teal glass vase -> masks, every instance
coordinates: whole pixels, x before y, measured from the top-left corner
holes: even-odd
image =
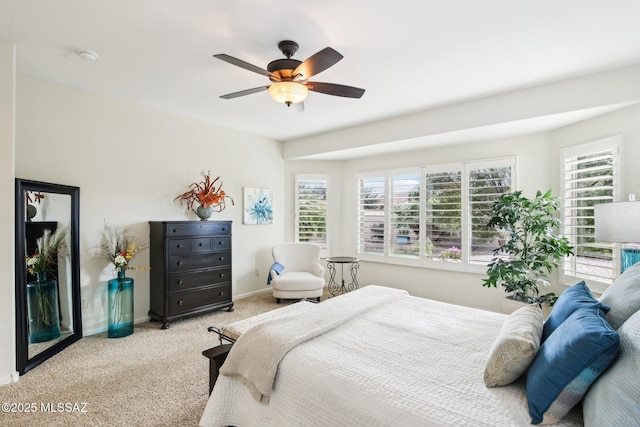
[[[628,268],[635,264],[640,262],[640,246],[636,245],[626,245],[622,247],[621,256],[621,274]]]
[[[36,275],[37,280],[27,284],[27,305],[29,329],[29,337],[30,343],[37,343],[46,342],[60,337],[60,322],[58,300],[58,288],[57,281],[53,279],[47,279],[47,272],[37,272]]]
[[[127,278],[124,271],[118,271],[118,277],[108,281],[108,308],[109,312],[108,321],[108,338],[115,338],[124,337],[132,334],[134,330],[133,320],[134,294],[133,296],[134,280],[131,278]]]

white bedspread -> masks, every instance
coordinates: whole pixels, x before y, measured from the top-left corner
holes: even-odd
[[[357,294],[347,295],[342,298],[329,300],[322,304],[313,304],[302,314],[289,314],[258,324],[240,336],[233,347],[220,371],[221,375],[236,377],[243,381],[257,399],[266,403],[273,391],[279,364],[286,354],[296,346],[321,335],[396,298],[408,295],[406,291],[376,286],[371,286]],[[253,351],[260,348],[259,352]]]
[[[530,423],[523,383],[517,383],[505,387],[485,388],[483,380],[484,365],[490,348],[506,316],[499,314],[466,308],[415,297],[407,296],[392,300],[346,321],[340,326],[292,348],[280,363],[274,389],[267,404],[258,402],[240,379],[227,376],[219,377],[201,420],[201,426],[437,426],[522,426]],[[582,426],[580,407],[563,420],[563,426]],[[359,290],[347,295],[357,297]],[[263,349],[254,349],[256,355]]]

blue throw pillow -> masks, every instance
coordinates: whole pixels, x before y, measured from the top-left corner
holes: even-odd
[[[544,342],[551,333],[577,309],[585,307],[598,307],[605,314],[611,309],[600,302],[594,297],[584,281],[582,281],[562,292],[555,304],[551,312],[544,324],[541,342]]]
[[[618,333],[607,323],[604,313],[596,306],[578,308],[556,329],[541,346],[527,374],[526,389],[530,416],[533,424],[552,424],[561,420],[582,398],[596,378],[614,361],[619,351],[620,343]]]

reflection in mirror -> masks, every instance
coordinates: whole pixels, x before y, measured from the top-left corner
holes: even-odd
[[[81,338],[82,334],[81,324],[78,250],[79,234],[79,188],[25,180],[16,179],[16,316],[17,370],[22,374]]]
[[[47,263],[48,267],[42,282],[56,287],[54,301],[47,302],[45,289],[39,290],[44,287],[42,283],[38,284],[37,272],[30,273],[29,261],[27,264],[27,311],[29,331],[29,337],[28,356],[32,358],[43,351],[70,336],[73,332],[73,313],[71,309],[71,261],[67,250],[71,244],[68,232],[71,221],[71,196],[66,194],[44,193],[35,193],[39,200],[38,206],[28,203],[30,193],[27,194],[26,249],[27,260],[37,258],[40,252],[37,243],[38,239],[42,240],[46,230],[54,236],[58,233],[65,234],[61,240],[61,247],[55,253],[51,262]],[[41,313],[47,309],[57,312],[57,319],[48,320],[49,326],[38,327],[38,319],[46,319],[50,317]],[[45,333],[39,333],[43,328]]]

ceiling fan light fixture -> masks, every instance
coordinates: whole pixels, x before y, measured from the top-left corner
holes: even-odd
[[[308,88],[303,84],[291,81],[275,82],[269,88],[269,93],[272,99],[277,102],[289,105],[302,102],[305,100],[308,94]]]

